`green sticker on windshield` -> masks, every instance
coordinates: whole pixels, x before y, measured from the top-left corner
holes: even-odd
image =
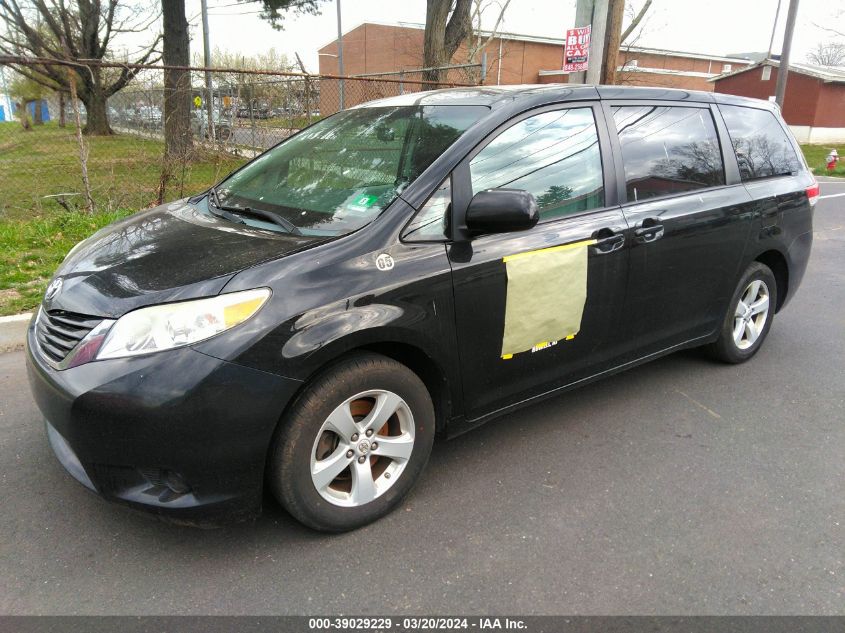
[[[351,203],[355,206],[363,207],[367,208],[373,205],[377,200],[379,196],[373,195],[364,194],[359,196]]]
[[[378,195],[366,194],[362,194],[354,197],[351,201],[347,203],[346,208],[351,211],[355,211],[361,213],[368,211],[370,207],[371,207],[375,204],[379,197]]]

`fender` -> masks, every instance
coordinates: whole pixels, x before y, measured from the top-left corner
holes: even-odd
[[[339,304],[335,304],[304,313],[294,323],[294,333],[285,343],[282,349],[282,355],[286,361],[296,359],[308,366],[319,365],[351,349],[374,343],[400,342],[418,347],[430,357],[440,356],[434,350],[437,346],[423,330],[422,323],[435,317],[419,305],[400,305],[381,303],[368,303],[338,310]],[[408,325],[417,325],[413,330]]]
[[[364,306],[357,306],[345,311],[321,316],[309,321],[312,315],[305,314],[297,321],[306,321],[305,327],[294,334],[284,345],[282,353],[286,360],[298,359],[294,366],[304,369],[301,379],[305,385],[314,375],[349,353],[366,350],[383,354],[401,362],[417,374],[426,385],[434,401],[438,416],[438,428],[444,429],[455,414],[463,409],[463,398],[458,363],[453,350],[445,348],[419,329],[406,328],[407,320],[418,326],[422,320],[433,317],[422,310],[404,310],[400,306],[385,304],[372,304]]]

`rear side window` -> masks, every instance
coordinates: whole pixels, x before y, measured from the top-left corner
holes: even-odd
[[[738,163],[742,181],[774,176],[791,174],[800,170],[800,162],[786,133],[772,112],[765,110],[740,106],[719,105],[719,108],[725,120]]]
[[[547,220],[590,209],[604,206],[602,167],[596,123],[591,108],[572,108],[545,112],[521,120],[498,135],[471,160],[470,166],[473,195],[483,190],[498,188],[523,189],[533,194],[538,202],[541,220]]]
[[[628,201],[631,202],[725,184],[724,168],[716,129],[709,109],[702,108],[643,105],[614,107],[613,114],[622,149]]]

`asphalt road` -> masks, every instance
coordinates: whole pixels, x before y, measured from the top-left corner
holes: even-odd
[[[0,614],[407,614],[845,614],[845,195],[819,201],[814,251],[803,286],[791,305],[778,315],[766,345],[753,361],[741,366],[716,365],[693,352],[680,353],[509,416],[450,442],[439,442],[421,483],[396,513],[350,535],[326,536],[306,530],[272,504],[258,522],[210,531],[167,525],[98,500],[66,475],[50,453],[37,409],[29,396],[21,353],[0,355]],[[845,183],[823,184],[822,194],[845,193]]]
[[[234,135],[233,143],[236,145],[243,145],[267,149],[280,142],[292,134],[290,129],[262,126],[258,124],[253,129],[248,120],[246,121],[239,120],[233,129]]]

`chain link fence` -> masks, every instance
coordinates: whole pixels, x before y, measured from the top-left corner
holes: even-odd
[[[86,207],[83,168],[87,173],[93,205],[99,211],[143,208],[200,192],[251,158],[325,116],[367,101],[438,87],[474,85],[465,67],[446,73],[446,80],[435,86],[423,80],[421,71],[403,71],[403,76],[343,77],[229,69],[184,68],[190,75],[190,147],[176,160],[165,157],[164,70],[160,67],[133,67],[134,80],[106,100],[106,114],[112,135],[77,135],[76,114],[84,128],[89,116],[81,99],[74,102],[68,94],[44,90],[40,100],[23,100],[7,94],[12,110],[0,127],[0,218],[21,218],[49,209]],[[1,66],[8,83],[14,75],[14,65]],[[88,72],[88,66],[76,64],[76,72]]]

